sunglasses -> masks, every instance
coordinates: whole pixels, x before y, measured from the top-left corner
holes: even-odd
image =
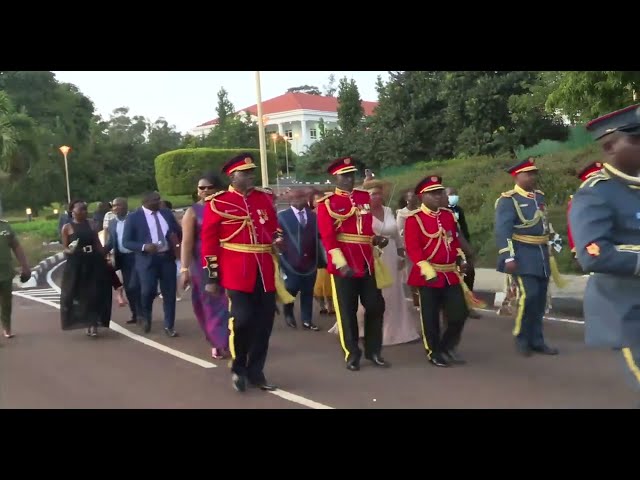
[[[206,190],[213,189],[216,187],[212,185],[206,185],[204,186],[198,186],[198,189],[201,190]]]

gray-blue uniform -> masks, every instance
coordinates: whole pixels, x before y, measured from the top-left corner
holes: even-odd
[[[548,242],[549,238],[549,229],[546,217],[544,195],[542,191],[527,192],[516,185],[514,189],[504,193],[496,202],[495,217],[495,236],[499,252],[497,266],[499,272],[505,273],[505,264],[510,261],[517,261],[517,270],[514,276],[518,286],[520,297],[513,331],[518,347],[522,350],[546,350],[543,332],[543,319],[546,307],[548,286],[551,274]],[[531,158],[507,170],[514,176],[522,172],[538,170]]]
[[[621,349],[624,362],[633,386],[640,390],[640,178],[626,175],[606,162],[601,172],[585,181],[574,195],[569,217],[578,261],[584,270],[591,273],[584,295],[585,339],[587,345]],[[586,127],[597,139],[616,131],[640,137],[640,111],[637,105],[591,121]]]

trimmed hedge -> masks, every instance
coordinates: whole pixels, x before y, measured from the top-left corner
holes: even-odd
[[[382,171],[378,178],[392,181],[396,187],[395,194],[390,206],[395,210],[398,201],[399,193],[403,188],[412,187],[422,178],[427,175],[437,174],[442,175],[444,185],[458,188],[460,197],[460,206],[464,208],[473,246],[477,254],[477,267],[495,268],[497,253],[493,231],[494,223],[495,202],[502,192],[512,189],[514,185],[513,179],[505,171],[507,167],[514,164],[515,160],[506,156],[496,157],[481,156],[481,157],[460,158],[439,162],[425,162],[413,165],[401,171]],[[576,171],[590,161],[602,159],[599,146],[593,145],[580,150],[557,152],[537,158],[536,163],[540,169],[540,180],[538,188],[545,192],[549,219],[555,231],[563,238],[563,248],[558,258],[559,269],[565,273],[579,273],[572,261],[567,240],[567,225],[566,212],[568,199],[580,185],[580,181],[575,175]]]
[[[260,149],[225,149],[203,148],[194,148],[192,149],[181,149],[167,152],[158,156],[155,160],[155,172],[156,180],[160,193],[165,196],[170,195],[187,195],[193,193],[199,176],[208,171],[218,174],[223,182],[227,182],[227,178],[221,174],[221,167],[231,158],[242,153],[251,153],[254,157],[258,166],[256,184],[260,186]],[[275,158],[272,152],[267,152],[268,171],[270,182],[275,181],[277,170]]]

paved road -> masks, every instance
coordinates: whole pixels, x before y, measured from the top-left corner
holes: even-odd
[[[114,307],[114,328],[127,334],[107,330],[98,339],[86,337],[83,331],[65,332],[60,331],[56,297],[49,291],[19,293],[38,297],[43,303],[16,296],[15,301],[15,339],[0,341],[0,364],[3,370],[0,382],[0,408],[423,408],[631,408],[637,400],[622,379],[620,359],[615,351],[592,351],[584,347],[582,325],[550,321],[546,328],[547,338],[562,351],[559,357],[537,356],[527,359],[515,355],[510,334],[511,320],[490,314],[468,323],[460,350],[469,361],[469,365],[441,370],[427,363],[420,343],[385,348],[384,356],[394,364],[389,370],[376,369],[364,362],[361,372],[351,373],[344,368],[341,351],[336,337],[327,332],[335,317],[320,318],[318,322],[323,328],[321,332],[295,331],[285,326],[281,317],[276,319],[267,370],[268,379],[283,389],[279,395],[253,390],[241,395],[231,389],[226,361],[211,360],[209,349],[192,314],[189,299],[179,302],[176,327],[181,337],[169,339],[161,331],[161,309],[157,308],[151,334],[145,336],[138,327],[125,326],[129,309]]]

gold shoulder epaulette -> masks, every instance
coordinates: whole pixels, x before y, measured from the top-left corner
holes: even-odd
[[[509,198],[513,196],[516,193],[514,189],[504,192],[501,193],[501,197]]]
[[[546,194],[542,191],[540,190],[534,190],[534,192],[542,195],[544,195]]]
[[[265,193],[272,195],[274,194],[273,190],[269,188],[261,187],[254,187],[255,190],[260,192]]]
[[[413,216],[417,215],[421,210],[421,208],[417,208],[419,209],[412,210],[408,212],[407,218]]]
[[[334,195],[334,192],[327,192],[324,196],[317,200],[317,204],[318,203],[322,202]]]
[[[605,181],[610,179],[611,178],[609,174],[604,171],[601,171],[586,180],[581,184],[579,188],[589,187],[593,187],[594,186],[601,181]]]
[[[455,213],[450,209],[445,207],[441,207],[440,210],[448,211],[449,212],[455,216]]]
[[[209,202],[210,201],[217,196],[221,195],[222,194],[227,192],[225,190],[221,190],[205,198],[205,202]]]

